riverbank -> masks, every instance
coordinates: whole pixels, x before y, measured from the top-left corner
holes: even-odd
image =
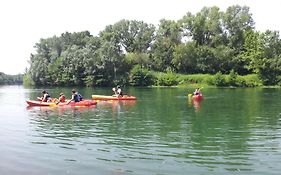
[[[219,72],[215,74],[182,74],[170,72],[166,73],[161,72],[145,71],[140,70],[128,78],[125,77],[121,78],[122,80],[117,80],[113,83],[108,84],[103,86],[101,85],[92,85],[87,87],[107,87],[105,86],[111,87],[117,85],[125,86],[146,87],[190,87],[194,88],[199,87],[281,87],[281,81],[275,85],[269,86],[265,86],[264,84],[257,74],[239,75],[232,71],[228,74],[223,74]],[[35,84],[31,82],[29,78],[25,78],[23,82],[24,86],[31,86]],[[51,84],[47,86],[54,87],[62,87],[59,85],[51,85]],[[78,86],[86,86],[85,84],[75,85]],[[71,85],[66,85],[67,88]]]
[[[263,86],[263,82],[259,79],[257,74],[251,74],[242,76],[232,72],[229,74],[223,74],[219,72],[219,73],[213,75],[209,74],[192,74],[188,75],[172,73],[155,73],[154,75],[156,80],[155,84],[158,86],[183,86],[200,87],[204,86],[204,87],[208,86],[215,87],[258,87]]]

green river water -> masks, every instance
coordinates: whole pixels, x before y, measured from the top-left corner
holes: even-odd
[[[0,86],[1,113],[0,118],[0,175],[7,175],[62,175],[66,174],[75,175],[128,175],[211,175],[240,175],[279,175],[281,170],[281,88],[241,88],[237,89],[223,88],[203,88],[204,99],[200,102],[191,102],[186,96],[194,89],[178,88],[123,88],[128,93],[137,97],[137,101],[104,102],[100,101],[96,106],[75,108],[55,107],[28,107],[25,100],[34,99],[41,94],[42,89],[30,89],[19,86]],[[111,88],[75,88],[86,98],[90,98],[92,94],[111,95]],[[52,96],[57,97],[60,92],[64,92],[69,99],[71,92],[71,88],[52,88],[47,89]]]

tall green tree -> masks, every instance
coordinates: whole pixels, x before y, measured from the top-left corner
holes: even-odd
[[[244,47],[245,51],[243,53],[243,57],[246,61],[247,68],[252,70],[259,75],[260,79],[262,80],[264,85],[272,85],[276,84],[280,82],[281,67],[280,46],[281,43],[279,37],[276,33],[272,33],[268,31],[264,34],[260,34],[249,29],[245,34],[245,42]]]
[[[281,84],[281,41],[280,37],[279,32],[266,30],[268,31],[265,32],[260,34],[260,39],[262,47],[263,64],[259,69],[259,75],[265,85],[272,85]]]
[[[238,53],[242,51],[243,50],[244,40],[244,32],[248,30],[254,29],[254,21],[252,17],[252,15],[249,10],[249,7],[245,6],[242,7],[238,5],[234,5],[227,8],[226,12],[223,15],[223,26],[228,39],[228,46],[235,49]]]
[[[222,21],[222,17],[223,13],[221,12],[220,11],[218,7],[215,6],[210,8],[205,7],[199,12],[195,15],[188,13],[180,20],[179,21],[181,24],[183,35],[189,37],[195,41],[197,45],[207,45],[211,47],[215,47],[219,45],[224,44],[226,41],[226,36],[223,30]]]
[[[84,50],[84,54],[85,56],[84,60],[85,74],[84,82],[86,86],[95,86],[98,84],[99,80],[99,76],[102,69],[103,69],[101,61],[101,56],[100,51],[101,45],[102,43],[100,38],[98,37],[91,37]]]
[[[120,43],[127,53],[146,53],[148,49],[151,45],[152,40],[154,39],[154,35],[155,29],[154,25],[145,23],[143,21],[129,20],[121,20],[113,25],[113,31],[111,32],[115,32],[118,37]]]
[[[244,37],[245,39],[244,47],[243,58],[245,61],[245,67],[248,69],[257,73],[262,65],[263,63],[263,56],[262,58],[263,53],[261,52],[263,52],[259,35],[259,33],[252,30],[247,30]]]
[[[158,29],[156,33],[156,37],[151,50],[151,57],[153,61],[153,65],[151,65],[152,68],[158,71],[165,71],[174,69],[174,68],[171,64],[173,57],[173,53],[176,46],[181,43],[180,25],[176,22],[175,21],[162,19],[161,21],[160,19],[160,24]]]
[[[173,54],[172,64],[173,64],[177,72],[182,73],[195,73],[198,71],[197,66],[197,57],[198,59],[196,43],[194,42],[186,42],[188,43],[183,43],[176,46],[174,51]]]
[[[30,67],[29,71],[30,77],[36,85],[50,85],[51,83],[50,79],[49,81],[48,71],[48,67],[49,63],[47,58],[43,57],[38,54],[35,55],[31,54],[30,61]]]

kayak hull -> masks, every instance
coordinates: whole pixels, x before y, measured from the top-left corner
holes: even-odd
[[[196,101],[201,100],[203,99],[203,95],[193,95],[192,98],[192,100],[198,100]]]
[[[136,97],[134,96],[125,95],[123,96],[114,96],[98,95],[92,95],[92,99],[95,100],[136,100]]]
[[[67,102],[62,102],[57,105],[55,104],[57,103],[51,102],[44,102],[33,100],[26,100],[27,104],[30,106],[87,106],[96,105],[97,103],[96,101],[92,100],[83,100],[79,102],[70,102],[68,105]]]

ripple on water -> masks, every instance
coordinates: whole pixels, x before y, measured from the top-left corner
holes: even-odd
[[[12,106],[13,99],[0,107],[3,111],[10,110],[0,117],[1,125],[1,147],[0,174],[60,174],[119,174],[211,174],[215,175],[232,174],[246,174],[271,175],[280,173],[281,118],[279,98],[274,99],[270,91],[265,96],[257,90],[239,89],[204,89],[205,99],[196,106],[196,112],[192,103],[187,103],[186,99],[181,96],[187,93],[180,89],[144,89],[137,89],[139,99],[136,104],[114,103],[105,102],[93,108],[37,108],[25,109],[24,99]],[[36,96],[39,90],[35,90],[33,96]],[[19,167],[16,171],[14,167]]]

